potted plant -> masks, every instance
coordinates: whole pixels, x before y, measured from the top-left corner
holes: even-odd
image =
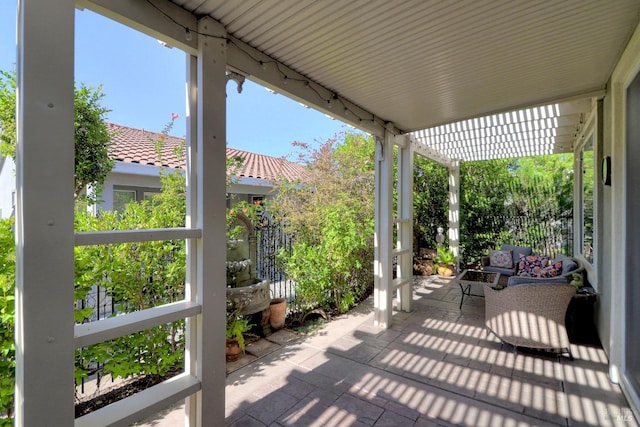
[[[252,325],[249,324],[249,320],[244,316],[239,314],[241,310],[237,309],[227,310],[226,323],[226,360],[229,362],[237,360],[244,351],[245,349],[244,333],[250,330]]]
[[[435,260],[436,264],[438,265],[437,270],[438,275],[446,277],[450,277],[454,274],[455,268],[456,257],[451,249],[442,245],[438,245],[437,250],[437,254]]]
[[[577,291],[583,287],[583,279],[582,274],[578,273],[572,273],[571,275],[571,279],[570,284],[571,284],[575,287]]]

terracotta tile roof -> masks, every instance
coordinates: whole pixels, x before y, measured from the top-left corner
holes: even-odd
[[[243,167],[238,176],[249,177],[270,180],[278,179],[284,177],[291,181],[302,179],[306,176],[306,170],[304,166],[281,157],[273,157],[235,149],[231,148],[227,148],[227,157],[231,158],[238,157],[243,158]]]
[[[184,143],[183,139],[170,136],[165,136],[159,133],[117,125],[109,123],[107,124],[111,137],[111,146],[109,150],[109,154],[112,159],[128,163],[136,163],[144,165],[149,165],[162,166],[174,168],[185,168],[185,161],[183,155],[176,155],[175,150],[179,149]],[[156,142],[161,140],[165,143],[161,150],[161,162],[158,158],[155,148]]]
[[[181,148],[184,144],[184,139],[145,130],[132,128],[109,123],[107,128],[112,136],[112,144],[109,151],[111,159],[128,163],[134,163],[184,169],[185,163]],[[306,176],[306,171],[304,166],[286,159],[259,154],[231,148],[227,148],[227,158],[240,157],[244,162],[238,176],[269,180],[284,177],[291,181],[302,179]],[[160,139],[164,142],[161,152],[161,162],[157,155],[155,145]]]

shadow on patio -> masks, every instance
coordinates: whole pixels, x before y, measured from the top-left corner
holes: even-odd
[[[230,374],[227,379],[226,396],[226,424],[232,426],[345,426],[520,425],[598,425],[638,425],[618,386],[610,383],[607,376],[607,360],[602,348],[583,345],[571,345],[575,360],[542,353],[519,351],[517,356],[509,346],[504,346],[484,329],[484,299],[476,297],[466,298],[462,310],[458,308],[460,291],[455,282],[419,277],[414,280],[414,310],[410,313],[395,313],[393,326],[384,332],[374,327],[372,304],[368,301],[353,312],[333,321],[317,334],[301,339]],[[147,425],[171,425],[168,417],[183,411],[176,410],[149,421]]]

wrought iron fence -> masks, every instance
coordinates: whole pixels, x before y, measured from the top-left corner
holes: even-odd
[[[286,234],[283,225],[273,220],[275,219],[267,212],[263,211],[256,222],[255,228],[256,232],[257,252],[256,261],[257,277],[270,280],[271,284],[271,292],[273,298],[285,298],[290,303],[295,300],[295,284],[285,273],[283,268],[278,261],[278,255],[280,252],[291,253],[292,247],[292,237]]]
[[[555,217],[551,216],[546,217],[532,216],[510,216],[499,218],[506,226],[513,236],[513,240],[507,243],[524,246],[532,247],[535,253],[548,255],[554,257],[559,254],[573,255],[573,219],[572,214],[566,214]]]

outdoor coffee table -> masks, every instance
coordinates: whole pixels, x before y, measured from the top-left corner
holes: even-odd
[[[471,270],[467,269],[460,275],[456,279],[461,290],[460,310],[465,296],[473,296],[484,297],[484,295],[470,293],[473,285],[477,285],[481,286],[487,284],[494,288],[498,288],[498,283],[501,275],[498,273],[487,272],[479,270]]]

